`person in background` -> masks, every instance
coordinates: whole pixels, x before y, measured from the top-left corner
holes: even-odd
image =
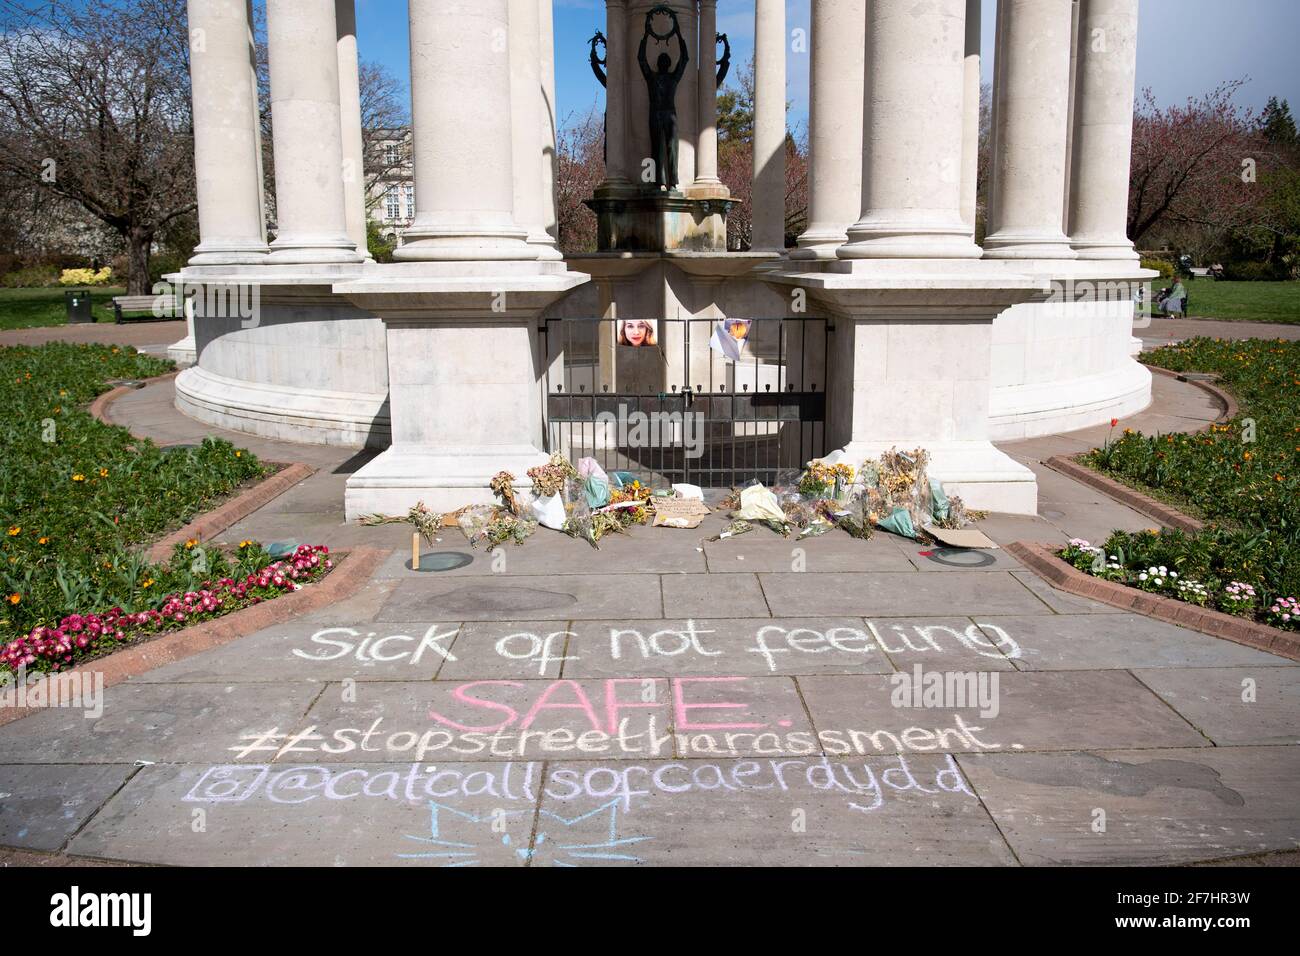
[[[1180,318],[1184,316],[1187,293],[1181,276],[1175,276],[1174,284],[1170,290],[1164,302],[1164,309],[1169,318]]]

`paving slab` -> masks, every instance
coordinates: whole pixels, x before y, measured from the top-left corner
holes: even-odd
[[[633,673],[650,676],[809,674],[832,673],[890,673],[894,668],[860,618],[825,618],[805,619],[736,618],[726,619],[573,622],[562,674],[567,677],[614,677]]]
[[[1122,609],[1097,601],[1080,597],[1053,587],[1046,581],[1031,571],[1011,571],[1012,576],[1026,587],[1052,611],[1058,614],[1114,614],[1125,613]]]
[[[58,850],[84,823],[126,780],[135,768],[129,765],[0,765],[0,845],[35,850]]]
[[[149,684],[129,682],[104,690],[103,713],[98,719],[84,717],[81,710],[51,709],[0,727],[0,763],[66,764],[71,763],[127,763],[226,759],[226,748],[242,734],[277,727],[284,729],[298,722],[322,687],[310,684]]]
[[[348,597],[331,605],[296,618],[297,622],[311,624],[322,624],[357,625],[373,621],[378,614],[396,586],[396,582],[392,580],[372,580]]]
[[[541,865],[549,844],[556,865],[779,866],[1000,865],[1013,863],[1010,851],[948,757],[910,755],[838,761],[823,758],[730,760],[687,760],[638,764],[550,763],[539,821],[535,865]]]
[[[631,617],[659,618],[664,615],[658,575],[629,574],[604,576],[567,575],[540,579],[508,579],[495,575],[412,580],[401,580],[377,616],[378,621],[447,620],[480,621],[603,619],[619,615]]]
[[[134,683],[227,683],[322,682],[346,680],[432,680],[446,661],[458,632],[458,623],[435,622],[343,625],[322,625],[298,619],[131,678]]]
[[[160,765],[143,768],[69,845],[69,853],[155,864],[245,866],[506,866],[526,864],[535,811],[541,766],[514,765],[506,777],[506,764],[442,765],[431,771],[417,765],[399,764],[336,767],[248,765]]]
[[[451,552],[472,558],[472,563],[445,571],[414,571],[410,569],[410,526],[384,526],[405,528],[405,545],[376,571],[376,577],[397,579],[477,576],[487,574],[510,576],[548,576],[705,572],[705,557],[694,548],[694,540],[670,529],[643,527],[603,538],[598,550],[586,542],[548,529],[539,529],[520,544],[509,543],[490,549],[483,546],[473,549],[458,528],[444,529],[434,542],[422,541],[422,553]]]
[[[1300,785],[1300,752],[1292,747],[1235,747],[1167,750],[1108,751],[1062,754],[987,754],[958,756],[957,760],[1022,863],[1029,865],[1169,865],[1300,846],[1300,803],[1294,797]]]
[[[895,573],[760,574],[759,579],[772,614],[779,617],[838,616],[897,617],[920,616],[950,616],[955,611],[965,614],[1001,614],[1034,613],[1041,611],[1043,603],[1009,573],[961,570],[945,574]]]
[[[899,682],[909,675],[821,676],[796,679],[826,752],[854,750],[861,752],[959,752],[1072,750],[1105,747],[1210,747],[1210,742],[1126,671],[1029,672],[984,672],[986,699],[996,705],[985,709],[970,700],[940,700],[938,706],[902,706],[910,701],[899,692]],[[929,671],[945,673],[932,664]]]
[[[866,541],[855,539],[839,530],[805,539],[783,538],[762,527],[747,534],[717,542],[703,543],[710,573],[790,572],[800,570],[809,572],[912,571],[916,567],[898,549],[878,535]]]
[[[1143,667],[1164,668],[1197,668],[1234,665],[1285,666],[1294,663],[1286,659],[1137,614],[1119,613],[1107,615],[976,616],[976,620],[992,638],[1000,632],[1012,635],[1021,651],[1014,659],[1015,667],[1024,670],[1093,670]]]
[[[1300,667],[1249,666],[1180,670],[1136,670],[1134,675],[1219,746],[1251,744],[1300,744]]]
[[[724,575],[666,575],[661,578],[663,613],[654,617],[668,615],[685,618],[702,617],[770,617],[771,612],[757,575],[736,573]],[[615,607],[609,614],[601,615],[600,619],[621,616],[631,619],[638,616],[632,611],[621,611]],[[589,619],[592,615],[581,615]]]

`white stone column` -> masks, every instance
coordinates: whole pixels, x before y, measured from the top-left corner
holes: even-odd
[[[962,179],[961,207],[962,219],[974,237],[977,215],[977,192],[979,149],[981,83],[981,35],[982,7],[981,0],[966,0],[966,20],[964,70]]]
[[[994,91],[992,176],[988,234],[984,243],[985,257],[1007,259],[1068,259],[1076,257],[1064,232],[1062,209],[1066,186],[1072,20],[1072,0],[1001,0],[998,7]]]
[[[558,119],[557,110],[555,67],[555,44],[553,10],[553,0],[537,0],[540,22],[541,84],[543,98],[541,119],[542,125],[542,153],[543,228],[550,238],[551,245],[558,249],[558,214],[557,175],[558,151],[557,128]]]
[[[366,236],[366,207],[364,150],[359,83],[359,66],[356,30],[355,0],[335,0],[335,11],[337,38],[337,52],[340,92],[340,116],[343,153],[343,179],[347,235],[356,243],[357,251],[364,257],[370,260]]]
[[[627,48],[628,30],[626,0],[606,0],[606,105],[605,126],[606,148],[606,174],[601,190],[627,188],[630,184],[627,162],[628,139],[626,122],[628,73],[626,67],[628,60]]]
[[[188,0],[188,11],[191,51],[191,77],[200,242],[189,262],[191,266],[263,262],[267,253],[262,185],[254,47],[249,0]]]
[[[1136,261],[1139,257],[1126,233],[1137,49],[1138,0],[1082,0],[1078,36],[1078,61],[1069,216],[1070,240],[1080,259]]]
[[[932,0],[926,3],[869,2],[867,9],[861,218],[848,231],[849,242],[837,251],[841,258],[974,258],[981,255],[961,214],[963,136],[965,100],[965,30],[966,0]]]
[[[820,0],[812,6],[811,35],[810,158],[809,225],[790,254],[792,258],[835,258],[837,249],[847,241],[847,229],[857,221],[861,210],[861,189],[863,130],[865,4],[860,0]]]
[[[334,0],[267,0],[268,48],[276,178],[277,237],[271,245],[270,261],[283,264],[361,262],[355,241],[348,236],[343,179],[343,149],[340,113],[340,93]]]
[[[540,12],[537,0],[508,0],[511,130],[514,218],[516,225],[527,230],[527,242],[534,247],[535,257],[554,259],[561,258],[546,229],[546,205],[543,192],[544,162],[543,110],[546,104],[541,72],[541,33]]]
[[[700,0],[699,17],[699,44],[698,61],[694,66],[697,71],[697,134],[695,183],[688,193],[695,198],[726,198],[730,193],[718,177],[717,96],[716,76],[717,72],[716,44],[717,28],[717,0]]]
[[[535,260],[538,251],[526,242],[527,230],[514,223],[514,198],[509,23],[508,0],[409,0],[413,145],[417,214],[394,258],[405,260]]]
[[[755,71],[752,206],[752,250],[784,252],[786,179],[785,162],[786,118],[786,51],[785,0],[755,0]]]

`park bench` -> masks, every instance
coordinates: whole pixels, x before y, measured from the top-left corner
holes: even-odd
[[[130,321],[167,321],[184,317],[183,307],[178,307],[174,296],[149,294],[141,296],[117,296],[112,299],[116,323],[121,324]],[[158,313],[154,312],[157,304]]]

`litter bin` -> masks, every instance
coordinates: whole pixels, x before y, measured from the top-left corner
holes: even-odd
[[[90,293],[85,290],[65,291],[65,301],[68,324],[80,324],[91,323],[95,321],[92,311],[92,301]]]

